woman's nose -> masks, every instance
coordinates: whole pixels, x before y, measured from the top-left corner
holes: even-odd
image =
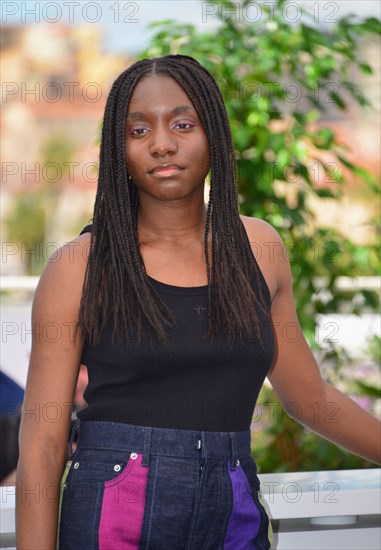
[[[150,150],[150,154],[153,156],[164,156],[168,154],[173,154],[177,152],[177,145],[175,137],[168,130],[164,129],[157,129],[151,133]]]

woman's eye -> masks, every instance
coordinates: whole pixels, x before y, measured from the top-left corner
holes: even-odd
[[[128,133],[128,135],[138,136],[143,135],[148,130],[145,128],[131,128],[133,129],[129,129],[127,133]]]
[[[179,128],[181,130],[186,130],[191,128],[195,126],[195,124],[190,122],[184,122],[182,123],[177,123],[175,126],[175,128]]]

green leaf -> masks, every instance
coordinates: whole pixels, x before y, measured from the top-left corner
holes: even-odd
[[[371,17],[372,18],[367,18],[363,23],[364,28],[372,33],[375,33],[381,35],[381,22],[377,18]]]
[[[337,192],[335,192],[327,188],[320,188],[315,190],[316,195],[320,197],[321,198],[337,198]]]
[[[377,399],[381,399],[381,388],[375,387],[360,381],[356,380],[355,383],[355,387],[356,385],[358,391],[363,395],[369,396]]]
[[[371,66],[369,64],[365,63],[360,63],[359,66],[362,71],[363,72],[370,75],[373,74],[373,70]]]
[[[374,186],[378,187],[376,183],[375,179],[369,171],[354,164],[344,157],[338,154],[337,157],[340,162],[354,173],[358,175],[362,178],[369,184],[373,187]]]

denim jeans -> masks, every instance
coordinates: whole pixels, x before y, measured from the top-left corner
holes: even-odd
[[[108,422],[89,421],[80,423],[77,448],[67,465],[63,478],[57,543],[60,550],[173,550],[266,550],[270,548],[271,528],[268,517],[260,500],[260,486],[250,448],[250,431],[236,432],[209,432],[155,428]]]

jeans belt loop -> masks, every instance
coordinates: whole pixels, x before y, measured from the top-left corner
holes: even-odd
[[[74,453],[73,448],[73,443],[77,434],[78,434],[77,440],[75,441],[78,441],[80,429],[80,424],[78,421],[73,427],[71,431],[71,433],[69,441],[69,445],[70,459],[72,458]]]
[[[144,430],[144,440],[143,453],[142,466],[148,467],[149,465],[150,452],[151,448],[152,428],[148,427],[147,426]]]
[[[202,440],[201,447],[202,459],[205,460],[206,458],[206,453],[207,451],[205,441],[205,432],[203,431],[201,431],[201,442]]]
[[[229,436],[231,441],[231,461],[230,470],[234,471],[236,469],[237,465],[237,459],[236,440],[236,436],[234,432],[229,432]]]

